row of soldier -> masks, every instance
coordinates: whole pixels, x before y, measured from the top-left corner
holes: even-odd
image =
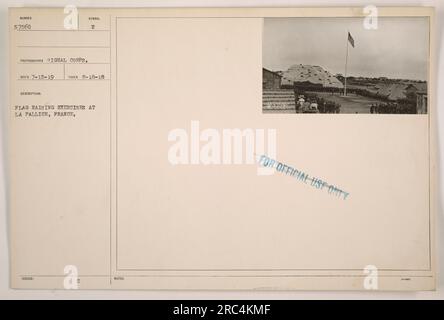
[[[389,114],[397,114],[416,113],[415,106],[413,106],[409,104],[403,103],[405,104],[394,102],[390,102],[386,103],[377,103],[371,104],[370,109],[370,113]]]

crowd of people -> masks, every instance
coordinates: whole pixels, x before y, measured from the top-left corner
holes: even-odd
[[[296,108],[296,113],[340,113],[340,104],[334,102],[328,101],[322,98],[315,95],[299,95],[297,99]]]

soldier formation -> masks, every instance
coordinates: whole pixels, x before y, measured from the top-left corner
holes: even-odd
[[[375,103],[370,105],[370,113],[389,114],[403,114],[416,113],[416,109],[411,104],[405,103],[392,102],[388,102],[386,103]]]

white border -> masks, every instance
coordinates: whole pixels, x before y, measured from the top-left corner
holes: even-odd
[[[283,1],[261,0],[232,0],[228,1],[218,0],[198,0],[183,1],[179,0],[147,1],[107,1],[97,0],[91,1],[73,0],[69,1],[59,0],[36,1],[32,0],[19,1],[4,0],[0,1],[0,14],[2,23],[0,35],[0,60],[1,114],[0,147],[2,154],[0,158],[1,169],[0,178],[0,299],[27,299],[31,298],[44,299],[96,299],[101,298],[124,299],[230,299],[434,299],[444,299],[444,280],[439,277],[444,268],[439,262],[444,254],[443,247],[438,245],[436,256],[438,279],[436,292],[407,292],[403,293],[379,292],[281,292],[189,291],[63,291],[37,290],[15,290],[9,289],[9,271],[8,232],[7,227],[9,220],[7,216],[7,182],[5,158],[7,135],[8,77],[8,6],[27,6],[31,7],[42,6],[61,6],[69,4],[81,7],[228,7],[248,7],[325,6],[365,6],[370,4],[385,6],[436,6],[436,45],[437,53],[435,62],[437,79],[437,127],[439,168],[443,163],[444,155],[442,143],[439,139],[444,122],[444,114],[440,109],[440,103],[444,98],[444,90],[439,90],[441,82],[444,78],[444,66],[439,62],[444,54],[440,51],[444,17],[444,2],[439,0],[417,1],[400,0],[396,1],[378,0],[371,1],[355,0],[318,1],[314,0],[292,0]],[[441,183],[443,175],[439,169],[438,191],[438,213],[436,223],[436,240],[438,244],[443,241],[444,217],[442,210],[443,204]]]

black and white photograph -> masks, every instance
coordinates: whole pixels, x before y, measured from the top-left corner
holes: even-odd
[[[382,17],[370,22],[362,18],[325,18],[265,18],[263,32],[263,68],[262,73],[263,113],[316,113],[369,114],[428,114],[427,86],[429,58],[429,21],[427,17]]]

